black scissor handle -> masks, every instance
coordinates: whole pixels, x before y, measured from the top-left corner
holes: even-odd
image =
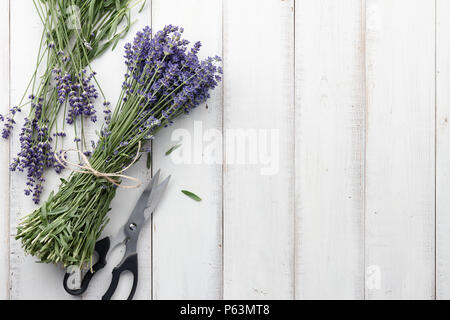
[[[106,256],[110,248],[110,238],[106,237],[96,242],[95,249],[98,255],[98,260],[94,266],[85,275],[82,280],[80,288],[74,290],[69,288],[67,283],[71,274],[66,272],[64,276],[63,285],[65,291],[72,295],[80,295],[84,293],[87,289],[92,278],[95,273],[100,270],[106,266]]]
[[[132,300],[135,293],[138,281],[138,262],[137,253],[134,253],[126,258],[122,263],[113,269],[112,274],[112,278],[110,286],[105,294],[103,295],[102,300],[110,300],[117,288],[121,274],[126,271],[132,272],[133,276],[133,283],[132,288],[127,300]]]

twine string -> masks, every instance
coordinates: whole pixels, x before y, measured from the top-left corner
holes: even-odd
[[[93,168],[85,154],[79,150],[73,149],[69,149],[61,150],[59,154],[55,152],[55,158],[58,163],[65,168],[79,173],[86,174],[90,174],[96,177],[104,179],[116,186],[120,188],[127,189],[135,189],[139,188],[143,183],[137,178],[129,176],[123,174],[123,172],[130,168],[138,160],[141,147],[141,142],[139,141],[138,145],[138,149],[136,155],[131,163],[126,167],[119,171],[112,173],[106,173],[98,171]],[[81,157],[83,161],[83,164],[74,163],[65,159],[68,152],[77,152]],[[121,183],[113,178],[120,178],[136,182],[134,185],[121,185]]]

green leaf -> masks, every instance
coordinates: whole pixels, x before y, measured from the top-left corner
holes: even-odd
[[[115,35],[116,34],[119,22],[120,22],[119,19],[115,19],[112,25],[111,26],[110,30],[108,34],[108,39],[112,39]]]
[[[42,216],[44,220],[44,221],[48,222],[47,217],[47,202],[45,202],[42,207],[41,214],[42,212]]]
[[[179,148],[182,144],[177,144],[179,145],[172,146],[165,154],[166,156],[170,155],[173,151]]]
[[[196,201],[202,201],[202,199],[198,196],[195,194],[191,192],[186,190],[182,190],[181,192],[192,199]]]
[[[98,41],[100,41],[104,40],[104,39],[107,35],[109,28],[103,28],[100,30],[101,31],[97,33],[97,37],[96,37]]]
[[[119,40],[120,40],[120,37],[116,35],[115,38],[115,39],[113,43],[112,48],[111,50],[114,51],[114,49],[115,49],[117,45]]]
[[[52,212],[47,213],[48,216],[61,214],[62,213],[69,210],[69,207],[67,206],[65,206],[60,208],[50,211]]]
[[[46,202],[49,203],[51,203],[54,196],[54,191],[51,191],[51,192]]]
[[[96,1],[95,0],[91,0],[88,10],[88,28],[90,29],[92,25],[92,22],[94,17],[94,13],[95,5]]]
[[[148,0],[145,0],[142,5],[139,11],[137,12],[140,13],[143,11],[143,10],[146,4],[146,1]]]

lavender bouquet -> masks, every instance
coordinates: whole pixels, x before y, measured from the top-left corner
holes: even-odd
[[[125,45],[125,62],[127,69],[119,101],[113,113],[105,111],[106,124],[101,131],[101,136],[89,161],[89,165],[97,172],[108,173],[121,172],[123,168],[134,162],[136,154],[140,153],[140,146],[153,139],[158,130],[171,124],[175,118],[190,111],[209,97],[209,90],[215,88],[220,80],[221,68],[215,65],[221,60],[217,57],[200,60],[198,54],[201,45],[198,41],[189,50],[187,40],[181,38],[184,29],[170,25],[153,35],[149,27],[138,33],[133,43]],[[26,252],[36,256],[43,262],[61,263],[65,266],[74,265],[81,266],[90,262],[96,241],[108,220],[107,213],[116,191],[115,183],[120,183],[119,179],[100,177],[93,174],[73,172],[67,182],[64,180],[57,193],[52,193],[47,201],[38,209],[23,219],[18,228],[17,236]]]
[[[110,48],[114,48],[117,43],[128,31],[131,25],[130,16],[130,8],[144,0],[32,0],[43,25],[43,29],[36,61],[36,68],[18,105],[11,108],[9,113],[4,117],[0,114],[0,120],[5,122],[1,137],[8,139],[16,122],[15,115],[26,108],[28,112],[20,134],[21,149],[11,164],[11,171],[27,172],[26,196],[31,195],[35,204],[39,203],[44,181],[45,170],[52,168],[59,173],[63,168],[55,159],[54,150],[64,143],[63,139],[66,135],[66,124],[72,125],[75,135],[76,148],[89,154],[84,135],[85,121],[97,121],[97,116],[94,107],[95,100],[100,96],[106,99],[95,79],[95,73],[89,68],[90,62]],[[58,124],[57,115],[64,112],[63,122]],[[40,68],[44,70],[42,74],[37,73]],[[120,28],[121,22],[125,22],[124,26]],[[25,98],[30,91],[29,99]]]

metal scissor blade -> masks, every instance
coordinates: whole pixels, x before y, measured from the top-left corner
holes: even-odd
[[[125,225],[121,227],[115,235],[110,237],[110,249],[107,254],[106,260],[108,260],[110,253],[114,251],[118,246],[125,244],[129,241],[130,237],[128,230],[129,225],[132,223],[138,224],[142,224],[145,222],[145,218],[143,212],[147,206],[148,200],[154,187],[158,182],[160,174],[160,170],[158,170],[152,179],[148,183],[137,202],[128,220]]]
[[[137,247],[137,243],[139,236],[141,230],[146,221],[147,221],[160,201],[170,179],[170,176],[164,180],[161,184],[155,185],[159,177],[159,170],[154,178],[156,182],[152,182],[152,187],[146,189],[138,201],[127,223],[124,227],[123,230],[126,236],[127,241],[125,254],[122,263],[132,254],[136,253]]]
[[[148,206],[145,211],[144,214],[145,219],[148,219],[154,211],[160,202],[165,191],[171,178],[170,174],[163,182],[155,187],[152,191],[148,202]]]
[[[137,224],[143,224],[146,219],[144,215],[144,210],[148,207],[149,199],[153,193],[153,191],[157,188],[156,186],[158,183],[160,174],[160,170],[158,170],[142,193],[135,206],[125,226],[125,228],[132,223]]]
[[[145,190],[145,191],[149,191],[151,192],[154,186],[158,184],[159,179],[161,170],[159,169],[153,176],[149,184]]]

